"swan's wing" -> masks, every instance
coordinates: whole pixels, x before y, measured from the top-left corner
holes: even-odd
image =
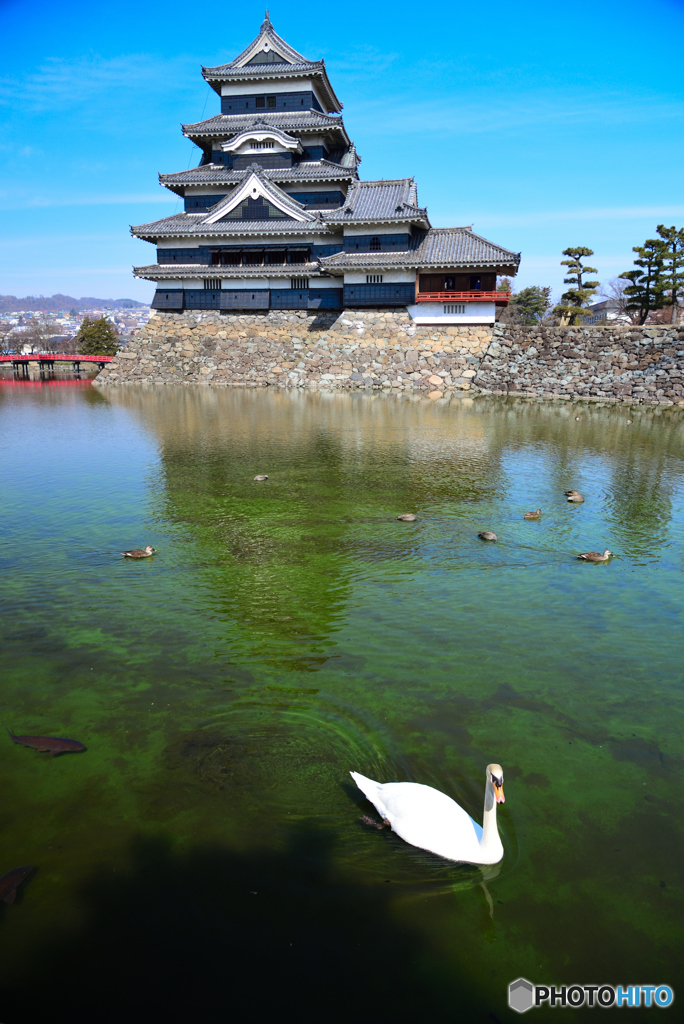
[[[410,783],[390,783],[378,787],[378,795],[385,809],[385,816],[390,822],[394,831],[405,841],[413,845],[453,860],[468,860],[478,855],[482,829],[454,800],[431,787]]]

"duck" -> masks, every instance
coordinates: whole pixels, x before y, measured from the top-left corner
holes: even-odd
[[[254,482],[263,482],[267,480],[269,475],[265,474],[259,474],[254,477]]]
[[[524,514],[523,518],[526,520],[533,520],[538,519],[542,515],[542,511],[540,508],[535,511],[529,511]]]
[[[496,534],[491,531],[484,530],[478,533],[478,538],[487,541],[496,542],[498,538]]]
[[[580,560],[584,560],[588,562],[603,562],[607,561],[611,558],[613,553],[607,549],[603,553],[592,551],[581,553],[576,557]]]
[[[503,768],[498,764],[492,763],[487,766],[483,818],[483,826],[478,825],[459,804],[445,794],[430,786],[410,782],[379,783],[354,772],[350,773],[356,784],[394,832],[409,844],[433,853],[448,860],[493,866],[503,859],[504,849],[497,830],[496,805],[505,802],[503,787]]]
[[[584,498],[578,491],[574,490],[569,490],[564,492],[568,502],[575,503],[580,503],[584,502]]]
[[[125,557],[134,558],[136,559],[149,557],[157,551],[151,545],[147,545],[144,549],[132,549],[120,553]]]
[[[406,513],[398,516],[395,518],[399,521],[408,522],[412,522],[416,520],[417,516],[412,513]]]

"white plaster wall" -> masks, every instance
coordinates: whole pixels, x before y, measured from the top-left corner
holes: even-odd
[[[280,92],[305,92],[316,91],[320,103],[320,98],[311,81],[306,79],[299,79],[295,81],[275,81],[269,80],[260,82],[229,83],[221,84],[221,96],[268,94],[274,94]]]
[[[466,312],[462,314],[444,314],[444,303],[439,302],[426,302],[413,305],[407,307],[409,314],[416,324],[490,324],[495,322],[495,304],[491,302],[475,302],[465,303]]]
[[[373,270],[353,271],[354,272],[345,271],[344,276],[344,284],[367,284],[366,279],[368,275],[378,275],[382,276],[382,284],[403,283],[414,283],[416,276],[415,271],[384,270],[378,269],[377,271]]]
[[[398,222],[390,224],[385,224],[381,226],[372,224],[357,226],[344,226],[344,231],[345,237],[374,235],[393,234],[408,234],[410,231],[410,221],[405,222]]]

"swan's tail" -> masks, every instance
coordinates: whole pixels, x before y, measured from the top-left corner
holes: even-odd
[[[380,784],[372,780],[367,778],[360,774],[352,771],[350,774],[359,788],[370,802],[379,809],[378,804],[382,805],[382,801],[380,797]]]

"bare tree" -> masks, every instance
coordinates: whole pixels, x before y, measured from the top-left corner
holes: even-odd
[[[629,281],[616,277],[609,280],[606,284],[602,285],[599,293],[599,297],[609,302],[612,308],[620,317],[633,323],[639,323],[639,313],[635,310],[629,310],[627,306],[631,298],[625,293],[625,289],[629,286]]]
[[[35,317],[28,322],[27,329],[22,331],[20,335],[15,335],[17,346],[30,345],[33,350],[38,352],[53,351],[65,351],[53,343],[52,339],[60,333],[60,326],[51,321]],[[59,339],[68,341],[72,339]]]

